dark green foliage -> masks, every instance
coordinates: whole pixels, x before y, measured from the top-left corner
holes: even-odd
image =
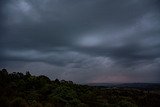
[[[0,106],[3,107],[9,107],[9,102],[7,98],[8,97],[3,96],[5,97],[1,97],[0,100]]]
[[[0,84],[1,86],[5,86],[8,82],[9,78],[8,80],[8,73],[6,69],[2,69],[2,71],[0,71]]]
[[[121,107],[138,107],[138,106],[128,101],[124,100],[121,101],[117,104]]]
[[[0,107],[159,107],[160,105],[160,94],[155,92],[150,92],[145,90],[133,89],[120,89],[122,88],[116,89],[112,88],[110,89],[97,87],[93,87],[85,85],[81,85],[75,84],[71,81],[60,80],[56,79],[52,81],[47,77],[42,75],[40,76],[32,76],[28,70],[24,76],[24,74],[19,72],[15,72],[8,74],[7,70],[3,68],[0,72]]]
[[[22,98],[16,97],[18,98],[13,99],[10,104],[10,107],[28,107],[28,105],[26,101]]]

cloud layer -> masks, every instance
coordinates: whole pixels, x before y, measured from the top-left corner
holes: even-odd
[[[81,83],[90,82],[160,82],[159,75],[160,77],[160,28],[160,2],[157,0],[114,0],[116,1],[108,0],[67,0],[45,0],[41,1],[37,0],[2,0],[0,3],[1,12],[0,10],[0,23],[0,46],[1,50],[0,55],[0,61],[1,67],[5,67],[11,70],[20,71],[30,70],[35,75],[43,74],[48,76],[52,79],[57,78],[71,80]]]

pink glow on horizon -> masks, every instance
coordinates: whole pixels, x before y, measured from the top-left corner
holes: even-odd
[[[91,81],[91,83],[126,83],[133,82],[133,81],[130,77],[122,75],[108,76],[105,75],[98,77]]]

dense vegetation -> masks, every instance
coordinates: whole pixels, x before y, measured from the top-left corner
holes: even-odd
[[[27,71],[25,75],[22,73],[18,72],[14,72],[9,74],[6,69],[2,69],[0,72],[0,107],[160,107],[160,95],[159,93],[149,92],[144,90],[136,89],[131,89],[112,88],[108,89],[109,88],[90,87],[92,86],[73,84],[73,82],[71,81],[67,81],[63,80],[59,81],[58,79],[52,81],[47,77],[42,75],[40,76],[33,76],[28,72]]]

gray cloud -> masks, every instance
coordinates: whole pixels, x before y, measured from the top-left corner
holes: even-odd
[[[0,23],[1,21],[0,30],[0,48],[1,46],[0,59],[1,67],[6,67],[15,70],[23,70],[28,69],[32,70],[34,74],[45,74],[53,78],[70,79],[77,82],[154,82],[159,82],[159,74],[160,42],[160,10],[159,6],[160,4],[158,0],[140,0],[142,1],[134,0],[116,0],[118,1],[104,0],[99,1],[97,0],[71,0],[67,1],[63,0],[44,0],[40,2],[39,0],[2,0],[0,3],[1,12],[0,10]],[[13,64],[17,61],[17,65]],[[44,72],[44,67],[47,70]],[[22,66],[18,66],[19,63]]]

